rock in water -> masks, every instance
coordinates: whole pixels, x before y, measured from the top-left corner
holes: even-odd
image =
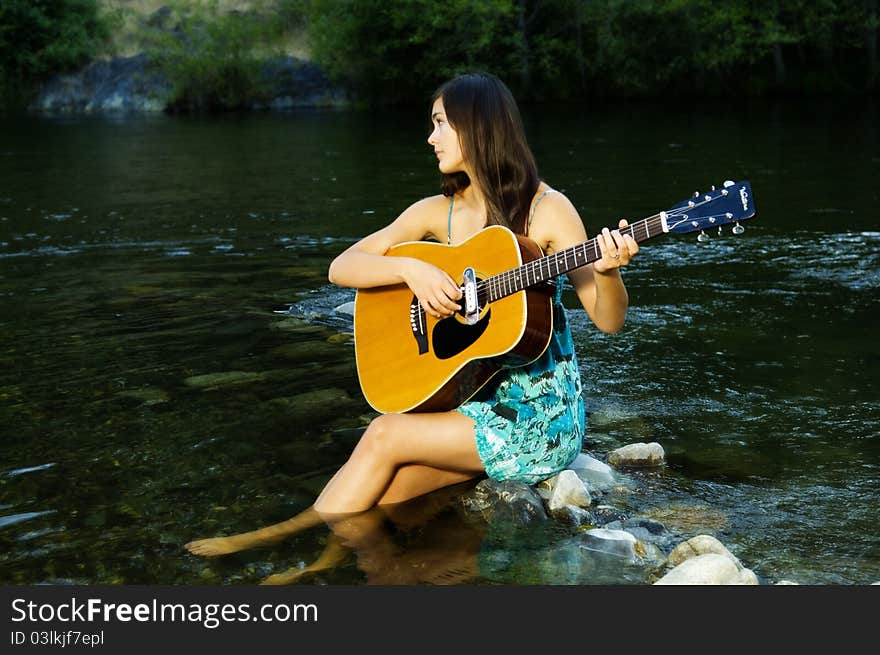
[[[660,466],[665,463],[665,453],[661,445],[655,442],[647,443],[640,442],[628,445],[617,449],[611,452],[608,457],[608,461],[612,466],[619,467],[651,467]]]

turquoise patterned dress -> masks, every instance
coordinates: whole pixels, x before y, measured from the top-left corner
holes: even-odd
[[[534,484],[551,477],[567,467],[582,450],[585,427],[585,411],[580,374],[569,324],[561,300],[564,276],[556,279],[556,291],[553,303],[553,329],[549,346],[537,360],[528,365],[500,372],[473,398],[459,407],[458,411],[474,420],[478,453],[489,477],[498,480],[513,480]],[[452,203],[450,203],[450,232],[451,228]]]
[[[538,360],[528,365],[501,372],[473,399],[460,406],[458,411],[474,420],[478,453],[489,477],[498,480],[514,480],[535,484],[565,469],[581,451],[585,427],[585,412],[580,375],[570,329],[561,300],[562,279],[558,279],[554,305],[554,324],[549,346]]]

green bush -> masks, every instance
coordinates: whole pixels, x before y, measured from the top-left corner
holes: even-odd
[[[521,99],[562,99],[595,96],[737,95],[775,93],[827,93],[863,89],[876,90],[880,73],[877,50],[878,0],[732,0],[724,3],[713,0],[451,0],[440,2],[429,0],[298,0],[308,11],[308,27],[314,59],[333,77],[371,102],[417,101],[438,82],[463,70],[482,69],[500,75]]]
[[[517,54],[515,0],[488,0],[481,2],[466,0],[388,2],[384,0],[312,0],[309,6],[309,36],[313,57],[330,75],[368,102],[381,104],[417,100],[426,95],[435,84],[456,73],[479,68],[496,72],[510,80],[512,64]]]
[[[249,12],[222,12],[215,0],[170,3],[171,12],[161,28],[155,28],[148,34],[146,51],[151,62],[165,74],[173,86],[172,99],[168,107],[173,111],[193,111],[243,108],[268,94],[267,82],[262,71],[267,60],[281,53],[277,45],[286,25],[293,20],[289,13],[285,14],[259,7]]]
[[[0,5],[0,91],[5,99],[26,97],[38,83],[53,73],[70,70],[88,61],[100,52],[108,41],[111,27],[111,16],[101,14],[97,0],[1,0]]]

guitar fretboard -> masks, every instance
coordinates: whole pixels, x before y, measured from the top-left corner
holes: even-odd
[[[478,284],[478,294],[480,306],[495,301],[593,262],[601,258],[602,254],[596,238],[581,243],[488,278]],[[622,230],[622,234],[627,233],[637,242],[641,242],[664,233],[661,213],[633,223]]]

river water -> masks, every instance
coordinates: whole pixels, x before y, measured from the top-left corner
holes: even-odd
[[[247,584],[315,560],[329,539],[321,525],[276,544],[206,561],[181,549],[192,538],[246,531],[287,518],[305,508],[349,451],[372,412],[359,394],[348,316],[339,310],[354,294],[326,283],[327,263],[356,238],[386,223],[415,199],[437,192],[436,162],[427,143],[427,109],[376,111],[335,110],[211,117],[0,117],[0,583]],[[880,401],[880,351],[876,327],[880,318],[880,137],[877,105],[837,102],[710,104],[674,102],[523,109],[543,177],[575,202],[591,234],[620,217],[643,218],[726,179],[751,181],[758,212],[743,234],[698,243],[692,234],[650,240],[625,273],[631,304],[626,326],[616,335],[602,335],[580,314],[571,313],[590,415],[585,449],[599,459],[628,442],[658,441],[668,454],[664,469],[625,474],[619,495],[604,500],[628,514],[654,518],[683,535],[714,534],[766,583],[863,584],[880,580]],[[420,581],[401,570],[439,564],[446,583],[640,583],[647,576],[607,567],[578,572],[528,564],[565,535],[559,527],[531,538],[480,537],[459,514],[454,493],[412,502],[405,519],[382,526],[385,548],[353,555],[311,581],[330,584]]]

